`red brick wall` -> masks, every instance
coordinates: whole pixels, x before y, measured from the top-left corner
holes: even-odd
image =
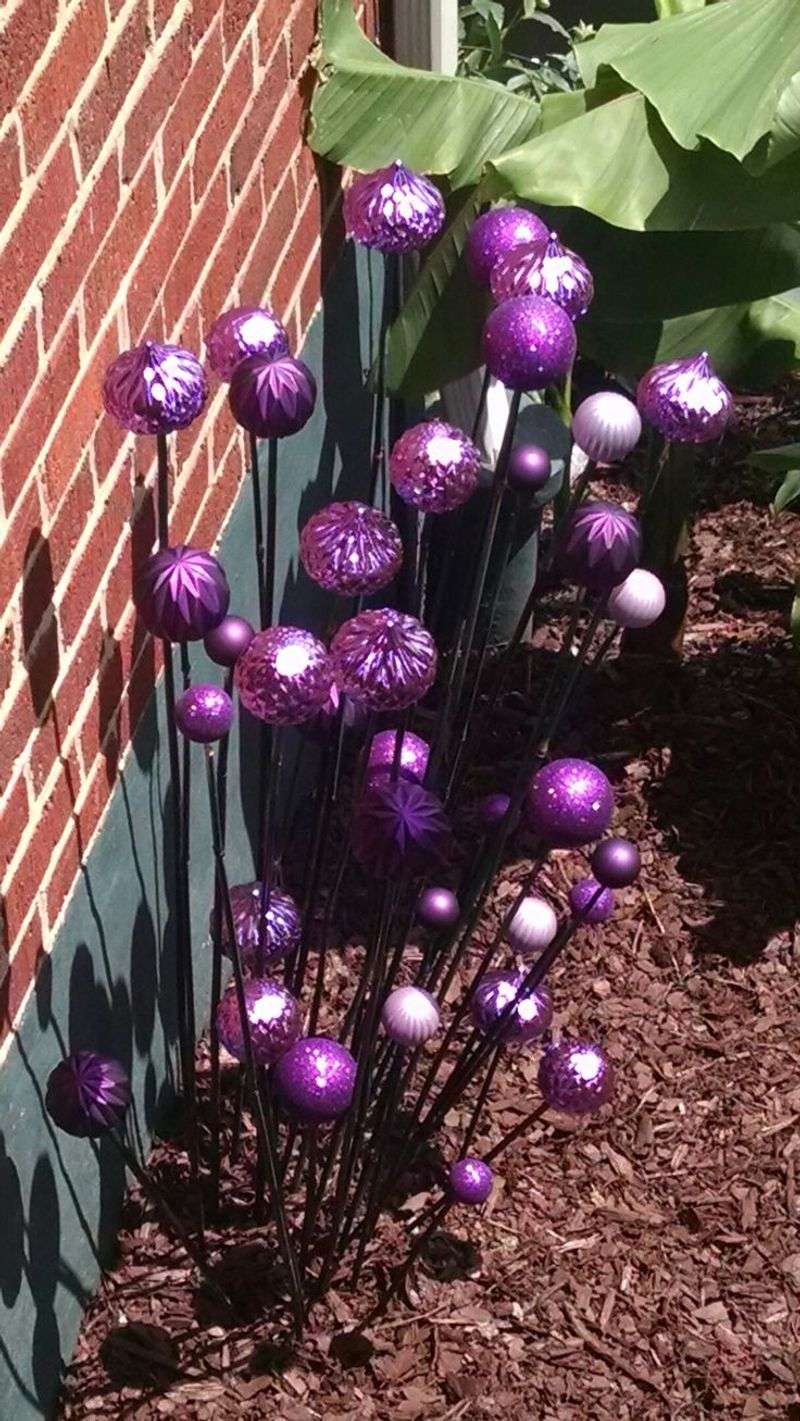
[[[113,787],[119,760],[157,674],[155,647],[136,631],[130,597],[131,567],[154,544],[153,441],[127,438],[101,413],[99,393],[104,368],[116,353],[148,336],[202,349],[202,333],[227,304],[269,302],[283,318],[298,347],[319,298],[322,256],[338,238],[336,194],[322,192],[311,154],[302,144],[315,26],[315,0],[16,0],[0,27],[0,940],[7,967],[0,994],[3,1031],[19,1010]],[[177,443],[180,462],[171,527],[173,538],[211,547],[243,475],[243,444],[217,382],[204,415]]]

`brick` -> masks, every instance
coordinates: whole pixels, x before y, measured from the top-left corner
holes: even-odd
[[[191,218],[191,180],[189,171],[185,168],[159,214],[159,218],[135,268],[128,291],[127,308],[131,339],[137,343],[147,334],[155,335],[147,325],[177,250],[178,236],[188,230]]]
[[[52,563],[54,585],[58,585],[93,512],[94,502],[94,492],[88,453],[82,461],[55,518],[47,529],[47,535]]]
[[[35,63],[44,50],[55,23],[59,0],[31,0],[29,4],[22,1],[0,32],[0,117],[9,111],[20,93]]]
[[[266,221],[252,248],[249,258],[243,269],[240,284],[241,297],[244,302],[258,304],[263,298],[272,276],[273,268],[282,249],[289,237],[296,217],[296,202],[291,173],[287,170],[280,186],[270,206]]]
[[[17,417],[32,389],[38,365],[38,357],[35,313],[31,312],[18,334],[14,343],[0,368],[0,440],[4,439],[7,431]],[[5,481],[5,465],[0,467],[0,476],[5,497],[5,507],[8,512],[14,500]]]
[[[77,124],[77,140],[83,172],[87,172],[93,165],[114,122],[144,63],[148,46],[146,0],[140,0],[101,70],[94,87],[81,106]]]
[[[289,34],[290,71],[293,77],[298,76],[306,66],[309,54],[315,42],[317,25],[316,16],[316,0],[301,0],[294,15]]]
[[[220,311],[229,303],[234,286],[263,219],[263,199],[259,185],[254,183],[247,194],[240,197],[232,213],[231,224],[218,249],[200,291],[199,306],[203,321],[203,328],[207,330]]]
[[[286,19],[286,9],[274,0],[266,0],[262,5],[258,20],[258,37],[260,64],[266,64],[280,35]]]
[[[213,173],[228,142],[232,131],[248,107],[253,88],[252,54],[245,48],[239,56],[227,76],[198,140],[192,166],[195,201],[207,190]]]
[[[127,470],[122,475],[110,490],[99,511],[95,513],[95,521],[81,550],[81,554],[69,577],[56,591],[56,599],[65,647],[69,650],[75,643],[87,613],[96,596],[101,578],[119,541],[130,510],[130,494]]]
[[[172,186],[173,178],[196,135],[222,79],[223,71],[221,28],[217,23],[210,32],[201,50],[195,53],[191,70],[171,111],[164,149],[163,165],[164,181],[168,189]]]
[[[33,282],[39,268],[61,230],[76,195],[76,179],[69,144],[65,139],[49,162],[40,182],[32,194],[0,258],[0,329],[9,324]]]
[[[287,104],[282,111],[276,128],[270,140],[268,155],[268,173],[273,174],[281,174],[289,168],[303,139],[307,110],[305,100],[297,88],[291,90]]]
[[[10,600],[12,594],[21,582],[24,569],[41,539],[41,518],[38,491],[35,481],[31,481],[20,499],[0,544],[0,607],[4,608]],[[0,786],[5,782],[0,772]]]
[[[223,7],[223,36],[226,58],[230,56],[247,24],[254,12],[254,6],[251,0],[224,0]]]
[[[115,328],[111,327],[105,333],[90,359],[84,363],[83,372],[55,432],[55,436],[44,460],[42,486],[47,512],[51,516],[69,485],[102,411],[100,393],[103,377],[108,364],[118,353],[118,336]]]
[[[149,233],[156,218],[157,202],[155,168],[152,157],[131,189],[87,275],[84,296],[87,343],[91,344],[97,331],[115,302],[119,287],[129,271],[132,253],[139,250]]]
[[[168,23],[174,11],[175,7],[174,0],[154,0],[153,7],[153,25],[156,38],[160,35]]]
[[[167,324],[170,329],[176,325],[186,306],[216,241],[227,220],[227,181],[223,172],[217,175],[200,208],[195,211],[192,222],[165,286],[164,297]]]
[[[0,1009],[2,1013],[3,1036],[7,1034],[13,1022],[44,955],[42,923],[37,903],[23,934],[15,934],[18,938],[14,957],[0,989]],[[9,943],[11,943],[11,929],[9,925]],[[6,917],[9,912],[4,906]]]
[[[279,50],[264,77],[258,82],[243,128],[232,147],[230,164],[232,188],[234,194],[244,186],[255,165],[257,157],[265,145],[268,133],[288,83],[288,69],[285,51]]]
[[[0,810],[0,880],[2,880],[8,865],[16,853],[20,841],[27,826],[30,809],[28,787],[24,776],[19,776]]]
[[[122,177],[124,182],[130,182],[135,175],[183,84],[191,66],[190,23],[188,15],[179,30],[172,36],[166,49],[160,57],[152,76],[126,123],[122,157]],[[167,143],[171,142],[171,134],[168,130],[165,137]]]
[[[78,374],[80,361],[78,326],[77,316],[73,315],[67,323],[46,364],[30,386],[29,397],[23,408],[22,417],[10,439],[2,460],[2,482],[7,508],[13,504],[40,458],[43,445],[66,403],[69,391]]]
[[[2,227],[19,198],[21,187],[21,152],[17,131],[12,126],[0,140],[0,227]]]
[[[201,41],[211,27],[218,15],[220,7],[219,0],[193,0],[191,17],[193,42],[197,43]],[[271,5],[274,0],[268,0]]]
[[[79,289],[105,235],[111,226],[120,200],[120,191],[117,156],[113,152],[103,166],[80,211],[76,222],[43,286],[43,327],[45,346],[49,345]]]
[[[100,52],[106,35],[106,20],[103,0],[79,0],[70,7],[68,24],[53,53],[21,106],[21,115],[28,172],[36,169],[68,116],[71,107]]]

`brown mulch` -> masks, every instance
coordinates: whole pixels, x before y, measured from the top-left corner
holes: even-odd
[[[578,702],[558,749],[592,756],[617,784],[617,829],[638,840],[645,860],[641,883],[621,894],[613,922],[578,934],[552,976],[558,1026],[601,1038],[618,1065],[618,1100],[601,1116],[580,1126],[549,1116],[501,1160],[495,1194],[482,1212],[453,1211],[437,1248],[412,1274],[406,1300],[392,1302],[363,1338],[358,1329],[385,1274],[403,1251],[404,1213],[384,1218],[356,1296],[343,1280],[315,1311],[304,1342],[292,1350],[275,1314],[264,1314],[275,1276],[273,1238],[253,1223],[250,1178],[243,1168],[227,1174],[225,1208],[239,1232],[209,1236],[225,1250],[225,1278],[238,1288],[241,1313],[232,1327],[200,1295],[180,1249],[170,1243],[136,1193],[127,1204],[120,1259],[87,1312],[59,1412],[60,1417],[279,1418],[284,1421],[502,1417],[551,1421],[800,1417],[800,1237],[796,1228],[800,1150],[800,941],[796,927],[800,809],[800,685],[786,625],[798,550],[794,518],[772,519],[767,480],[742,469],[745,450],[797,437],[792,387],[775,398],[741,402],[739,427],[707,473],[689,560],[691,607],[682,662],[615,659]],[[536,1103],[536,1051],[511,1055],[496,1079],[475,1151],[481,1153]],[[483,942],[527,865],[523,840],[500,876],[482,932]],[[557,901],[583,867],[579,853],[552,855],[541,882]],[[177,1198],[185,1170],[178,1150],[160,1143],[155,1164]],[[347,964],[335,956],[331,989],[347,990]],[[467,1120],[467,1105],[447,1121],[451,1133]]]

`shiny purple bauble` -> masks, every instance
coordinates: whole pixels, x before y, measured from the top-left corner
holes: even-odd
[[[641,435],[641,418],[635,404],[625,396],[613,391],[600,391],[584,399],[572,416],[571,427],[574,441],[590,460],[599,464],[614,463],[626,457],[636,445]]]
[[[405,873],[414,876],[428,873],[444,860],[450,847],[451,833],[449,821],[437,796],[412,781],[380,779],[369,785],[356,807],[353,820],[353,852],[356,859],[365,870],[379,878]]]
[[[231,698],[224,689],[214,684],[200,684],[189,687],[178,699],[175,706],[175,717],[178,728],[189,740],[198,743],[212,743],[227,734],[232,724],[234,708]]]
[[[494,1177],[493,1172],[489,1165],[476,1157],[466,1156],[451,1165],[448,1175],[448,1181],[451,1194],[456,1202],[467,1205],[476,1206],[484,1203],[492,1192]]]
[[[611,889],[603,887],[595,878],[590,876],[583,879],[573,885],[569,892],[569,902],[572,913],[581,918],[583,922],[594,925],[604,923],[612,917],[615,905],[614,895]]]
[[[417,917],[426,927],[437,930],[455,925],[460,915],[460,906],[456,896],[449,888],[438,886],[431,886],[422,891],[417,903]]]
[[[300,943],[302,926],[301,913],[295,900],[288,894],[271,886],[264,898],[266,905],[264,916],[264,967],[271,967],[294,952]],[[231,886],[230,897],[236,940],[245,970],[251,971],[257,967],[260,947],[260,935],[262,888],[260,880]],[[225,918],[223,914],[220,946],[225,955],[230,956],[230,944]]]
[[[663,612],[666,604],[666,589],[660,579],[645,568],[635,567],[623,582],[613,588],[608,597],[606,607],[607,615],[621,627],[628,629],[642,629],[655,623]]]
[[[344,221],[347,235],[364,246],[386,253],[405,253],[418,250],[427,245],[442,229],[445,219],[444,201],[436,185],[424,175],[413,172],[398,160],[389,166],[371,173],[356,175],[344,195]]]
[[[605,774],[596,766],[585,760],[568,757],[551,761],[534,774],[527,787],[524,810],[528,826],[551,847],[579,846],[600,838],[609,827],[614,809],[613,790]]]
[[[403,433],[393,446],[389,461],[390,481],[402,500],[422,512],[440,514],[452,511],[465,503],[478,487],[481,460],[478,448],[461,430],[440,420],[429,420],[411,427]]]
[[[255,1063],[264,1068],[272,1066],[286,1050],[294,1044],[301,1035],[303,1020],[300,1004],[282,983],[270,978],[254,978],[244,983],[247,1018]],[[231,1055],[240,1062],[246,1059],[245,1040],[235,985],[230,985],[223,994],[217,1007],[216,1024],[220,1042]]]
[[[508,388],[519,391],[535,391],[561,382],[571,369],[576,355],[577,343],[574,326],[568,315],[550,299],[537,296],[526,296],[503,302],[489,316],[484,326],[482,341],[484,361],[490,373]]]
[[[224,571],[217,559],[207,552],[178,544],[174,548],[161,549],[147,558],[135,573],[133,585],[134,605],[146,628],[155,636],[175,642],[199,640],[220,623],[227,613],[231,593]]]
[[[512,451],[508,462],[507,479],[509,486],[520,493],[538,493],[550,479],[551,469],[551,461],[549,453],[540,446],[532,444],[517,445]]]
[[[548,227],[535,214],[522,207],[497,207],[479,216],[472,225],[466,239],[465,257],[470,276],[482,287],[489,289],[492,270],[499,259],[523,244],[548,240]]]
[[[514,249],[496,263],[491,273],[491,290],[496,301],[501,302],[518,297],[533,295],[546,297],[553,301],[574,321],[585,315],[594,295],[593,280],[588,267],[581,257],[562,245],[556,233],[550,233],[547,240],[534,242]]]
[[[221,314],[212,325],[205,339],[207,359],[214,373],[223,381],[230,381],[237,365],[245,358],[258,354],[272,360],[289,354],[289,338],[284,326],[273,312],[265,308],[233,308]]]
[[[131,1100],[131,1089],[128,1077],[119,1061],[91,1051],[78,1051],[62,1060],[49,1075],[44,1105],[52,1121],[66,1133],[79,1138],[96,1138],[122,1124]]]
[[[557,1043],[549,1045],[544,1050],[539,1067],[538,1082],[543,1098],[550,1109],[577,1115],[595,1113],[612,1098],[614,1087],[614,1073],[612,1065],[602,1048],[588,1041],[566,1038]]]
[[[300,1123],[321,1124],[337,1119],[350,1108],[355,1088],[357,1069],[355,1060],[349,1051],[337,1041],[324,1037],[301,1038],[280,1057],[275,1067],[274,1080],[277,1093],[288,1113]]]
[[[521,973],[508,971],[495,971],[484,974],[472,997],[471,1010],[474,1027],[483,1034],[488,1034],[507,1011],[499,1039],[506,1044],[523,1044],[540,1037],[550,1026],[553,1013],[552,999],[549,990],[543,985],[517,996],[525,977]]]
[[[107,369],[103,384],[102,396],[105,409],[123,428],[136,434],[159,435],[185,428],[198,416],[207,398],[208,386],[205,372],[194,354],[180,347],[148,341],[139,346],[121,353]]]
[[[641,549],[641,532],[638,520],[620,505],[610,502],[593,500],[581,503],[570,518],[559,547],[557,558],[560,570],[567,579],[599,595],[605,594],[625,580],[639,560]]]
[[[692,358],[680,359],[653,366],[639,381],[636,398],[640,414],[669,441],[698,444],[716,439],[723,434],[733,415],[733,397],[729,389],[715,373],[705,351]]]
[[[395,988],[387,998],[381,1011],[381,1022],[388,1037],[395,1043],[408,1048],[418,1048],[439,1031],[440,1015],[438,1006],[431,993],[412,985]]]
[[[598,882],[609,888],[623,888],[629,886],[638,878],[641,868],[641,858],[637,846],[629,840],[614,836],[601,841],[595,848],[590,859],[593,874]]]
[[[434,640],[418,619],[390,608],[363,611],[344,623],[339,629],[330,645],[335,678],[340,690],[373,712],[398,711],[408,707],[423,697],[435,681],[438,659]]]
[[[288,626],[273,626],[256,634],[236,664],[235,682],[242,704],[256,718],[275,725],[299,725],[309,720],[321,710],[330,693],[333,677],[331,660],[322,642],[305,629]]]
[[[419,783],[424,781],[430,750],[428,742],[406,729],[402,734],[398,772],[400,777]],[[375,734],[369,749],[366,774],[368,782],[390,777],[394,766],[399,731],[387,730]]]
[[[204,648],[209,658],[218,665],[228,668],[233,667],[251,642],[256,631],[247,619],[234,615],[228,615],[204,636]]]
[[[287,355],[272,360],[262,355],[252,355],[239,362],[233,373],[229,388],[229,403],[236,422],[258,438],[276,439],[291,436],[304,427],[313,413],[317,395],[316,383],[310,369],[301,361]]]
[[[402,540],[396,525],[379,510],[357,501],[331,503],[311,516],[304,526],[300,538],[300,559],[310,578],[326,590],[347,596],[370,594],[384,587],[397,575],[403,560]]]

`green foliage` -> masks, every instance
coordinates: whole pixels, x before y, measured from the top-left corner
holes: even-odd
[[[550,92],[558,91],[569,92],[579,84],[580,78],[572,42],[588,40],[594,32],[591,26],[582,23],[570,32],[550,12],[550,0],[476,0],[462,0],[459,6],[459,73],[468,76],[479,76],[502,84],[512,91],[537,99]],[[535,52],[535,35],[543,28],[566,44],[567,50],[539,58]]]
[[[774,474],[784,473],[785,477],[774,495],[773,507],[777,514],[800,505],[800,444],[792,444],[763,451],[759,451],[751,455],[748,462],[752,467]]]

